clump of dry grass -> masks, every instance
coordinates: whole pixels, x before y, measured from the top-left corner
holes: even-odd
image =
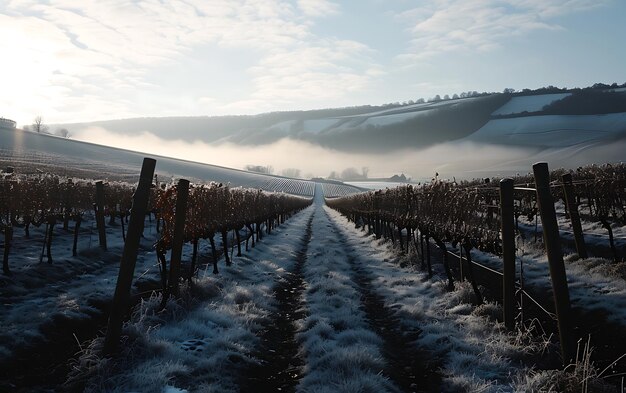
[[[532,372],[524,376],[522,381],[518,381],[516,391],[544,392],[582,393],[595,392],[619,392],[623,390],[618,387],[607,383],[603,376],[608,368],[600,372],[591,359],[593,349],[589,336],[586,342],[579,341],[575,361],[561,370],[549,370],[537,372]],[[613,362],[615,363],[625,356],[626,354]]]

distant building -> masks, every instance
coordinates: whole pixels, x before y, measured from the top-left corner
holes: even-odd
[[[16,122],[12,120],[0,117],[0,129],[15,130],[16,128]]]

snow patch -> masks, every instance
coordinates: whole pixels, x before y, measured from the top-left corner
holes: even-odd
[[[571,93],[558,93],[554,94],[547,94],[527,96],[515,96],[511,98],[512,99],[491,114],[492,116],[499,115],[507,115],[525,112],[532,112],[541,111],[543,107],[571,95]]]

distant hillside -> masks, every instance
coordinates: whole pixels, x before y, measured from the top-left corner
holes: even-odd
[[[172,117],[152,117],[97,121],[91,122],[60,124],[55,124],[52,128],[67,128],[70,132],[78,129],[90,127],[102,127],[117,133],[137,133],[143,131],[148,131],[162,138],[169,139],[178,138],[183,134],[190,139],[196,139],[211,143],[241,132],[248,132],[252,133],[256,130],[267,128],[284,121],[300,121],[328,117],[357,115],[377,110],[383,107],[360,106],[358,107],[304,111],[276,112],[254,115],[228,116]]]
[[[47,172],[63,176],[94,179],[119,180],[133,182],[138,180],[141,164],[144,157],[151,157],[157,160],[156,173],[163,182],[171,178],[184,178],[200,182],[212,181],[228,184],[234,187],[245,187],[312,197],[314,192],[314,182],[255,173],[217,166],[125,150],[25,131],[0,129],[0,168],[13,166],[16,172],[29,174]],[[331,197],[360,192],[360,188],[341,183],[332,189],[333,194],[325,196]]]
[[[495,173],[502,174],[526,173],[535,161],[549,161],[552,166],[572,167],[596,163],[626,161],[626,85],[596,85],[583,89],[563,89],[551,86],[535,90],[514,91],[507,89],[502,93],[464,93],[459,97],[387,105],[272,113],[250,116],[156,118],[117,120],[77,124],[51,125],[52,129],[67,128],[77,139],[102,143],[130,149],[158,151],[164,155],[243,168],[249,165],[272,167],[279,173],[290,169],[313,176],[328,177],[349,169],[360,173],[364,167],[372,177],[388,177],[395,173],[404,173],[415,179],[428,179],[438,172],[442,177],[471,178]],[[103,130],[88,129],[95,126]]]
[[[466,140],[476,133],[482,143],[490,141],[482,137],[484,126],[491,130],[495,120],[516,119],[532,116],[606,115],[626,112],[626,86],[611,86],[598,84],[586,89],[562,89],[551,87],[514,93],[475,93],[468,97],[405,105],[369,106],[305,111],[279,112],[248,116],[142,118],[54,125],[53,128],[66,128],[71,132],[90,127],[100,127],[120,134],[135,135],[145,130],[163,139],[199,140],[217,146],[226,142],[243,146],[261,146],[287,138],[346,152],[373,153],[387,153],[399,150],[418,149],[457,140]],[[605,117],[596,124],[593,117],[583,120],[584,132],[597,130],[603,132],[607,122]],[[610,131],[611,137],[615,137],[622,130],[626,130],[621,117],[617,116]],[[497,136],[493,143],[508,144],[511,140]],[[554,118],[546,118],[550,123],[550,127],[560,127]],[[571,129],[571,119],[563,123],[563,129]],[[527,122],[535,127],[541,120]],[[507,125],[506,121],[500,121],[498,125]]]

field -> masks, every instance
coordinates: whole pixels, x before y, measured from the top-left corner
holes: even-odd
[[[574,227],[561,193],[560,172],[553,172],[552,192],[571,305],[568,325],[574,353],[563,352],[562,310],[555,310],[552,268],[542,241],[543,221],[535,206],[532,177],[514,179],[518,189],[514,203],[516,215],[514,259],[515,287],[513,315],[505,316],[500,203],[496,183],[434,181],[429,184],[360,193],[340,184],[305,182],[276,177],[265,182],[267,191],[259,191],[247,173],[232,170],[233,182],[250,182],[247,189],[200,181],[200,164],[183,164],[194,174],[186,205],[183,183],[154,182],[144,216],[135,205],[129,211],[140,163],[117,161],[110,178],[126,164],[126,172],[104,184],[104,201],[99,203],[95,185],[91,179],[68,181],[68,174],[101,172],[106,166],[73,165],[70,159],[42,153],[1,158],[19,170],[3,174],[0,202],[6,269],[0,278],[2,331],[0,335],[1,391],[178,392],[279,391],[322,392],[498,391],[622,391],[626,369],[626,281],[623,165],[579,168],[574,182],[588,255],[581,258],[574,241]],[[121,308],[112,301],[134,221],[134,211],[143,224],[127,305]],[[111,315],[121,313],[124,321],[114,349],[107,348]],[[72,198],[61,199],[64,190],[73,190]],[[187,212],[179,228],[177,212]],[[271,186],[297,195],[273,192]],[[103,247],[100,229],[107,239]]]

